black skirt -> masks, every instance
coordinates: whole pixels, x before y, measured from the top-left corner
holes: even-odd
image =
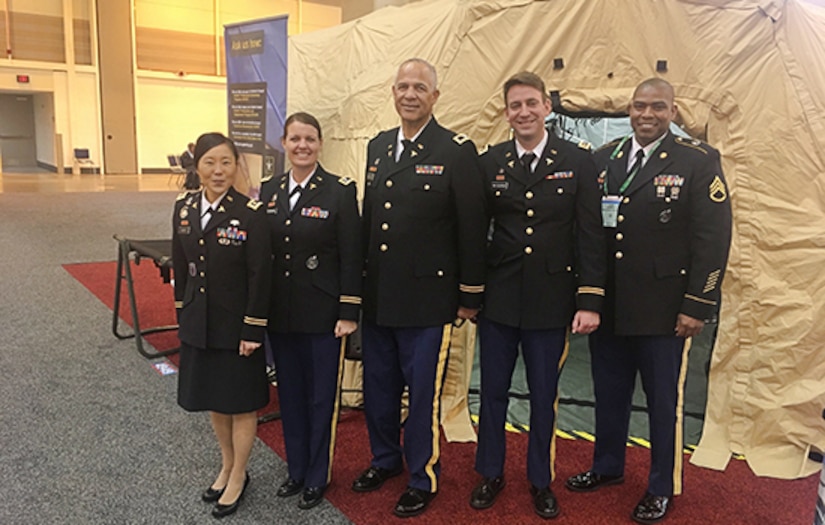
[[[208,349],[195,348],[185,343],[181,345],[178,390],[178,404],[187,411],[212,411],[225,414],[239,414],[259,410],[269,403],[269,385],[266,373],[266,359],[263,345],[248,357],[240,356],[237,349]]]

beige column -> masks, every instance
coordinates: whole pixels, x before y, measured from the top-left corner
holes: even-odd
[[[100,88],[102,113],[103,146],[104,152],[105,174],[137,174],[137,149],[135,119],[135,94],[133,70],[132,4],[131,0],[100,0],[96,2],[97,9]]]

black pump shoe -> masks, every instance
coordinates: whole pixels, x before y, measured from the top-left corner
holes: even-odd
[[[213,489],[211,486],[202,493],[201,498],[204,502],[211,503],[216,502],[223,494],[225,487],[221,489]]]
[[[248,486],[250,481],[250,478],[247,472],[243,488],[237,499],[233,503],[226,505],[220,503],[216,503],[215,507],[212,511],[212,516],[216,518],[221,518],[232,514],[236,512]]]

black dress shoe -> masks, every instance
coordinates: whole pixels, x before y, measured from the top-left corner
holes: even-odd
[[[211,486],[202,493],[201,498],[204,502],[211,503],[216,502],[222,495],[225,489],[225,487],[221,489],[213,489]]]
[[[325,487],[308,487],[303,490],[302,495],[298,503],[298,507],[305,510],[313,508],[322,502],[324,498],[323,497],[325,491]]]
[[[358,492],[370,492],[378,489],[383,485],[386,480],[401,474],[404,468],[400,467],[394,469],[385,469],[378,467],[370,466],[352,483],[352,490]]]
[[[636,506],[631,515],[632,520],[645,525],[658,523],[664,519],[668,511],[671,506],[670,497],[666,496],[657,496],[647,493]]]
[[[291,478],[289,478],[281,484],[276,493],[277,497],[289,497],[300,493],[304,485],[303,481],[297,481]]]
[[[233,503],[226,505],[220,503],[216,503],[215,507],[212,511],[212,516],[216,518],[221,518],[232,514],[236,512],[243,497],[246,489],[250,481],[250,478],[247,472],[242,490],[237,499]]]
[[[540,489],[531,485],[530,492],[533,498],[533,503],[536,514],[545,519],[552,519],[559,515],[560,511],[556,498],[551,489],[547,487]]]
[[[624,483],[624,476],[610,476],[597,474],[592,471],[588,471],[583,473],[578,474],[567,479],[565,485],[567,489],[576,492],[589,492],[597,490],[602,487],[612,485]]]
[[[394,509],[394,514],[399,517],[404,518],[417,516],[423,513],[436,494],[420,489],[408,487],[399,499]]]
[[[480,484],[476,486],[471,495],[470,502],[470,506],[478,510],[490,508],[494,503],[496,498],[505,485],[505,481],[503,476],[492,478],[484,478]]]

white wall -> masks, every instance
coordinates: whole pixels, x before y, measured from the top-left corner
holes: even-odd
[[[38,93],[33,96],[36,151],[37,160],[55,167],[54,144],[55,123],[54,102],[54,97],[52,93]]]
[[[224,78],[188,76],[184,79],[180,79],[171,74],[143,72],[139,74],[136,87],[138,162],[139,168],[168,168],[166,155],[182,153],[189,142],[194,142],[201,133],[212,131],[227,133],[226,87]]]
[[[69,121],[71,126],[70,135],[63,131],[58,130],[59,133],[63,133],[65,166],[71,166],[73,157],[73,148],[84,148],[89,149],[90,157],[97,167],[102,165],[101,149],[102,145],[102,131],[98,106],[98,84],[97,75],[92,71],[77,71],[71,76],[66,78],[67,82],[71,82],[67,106]]]

